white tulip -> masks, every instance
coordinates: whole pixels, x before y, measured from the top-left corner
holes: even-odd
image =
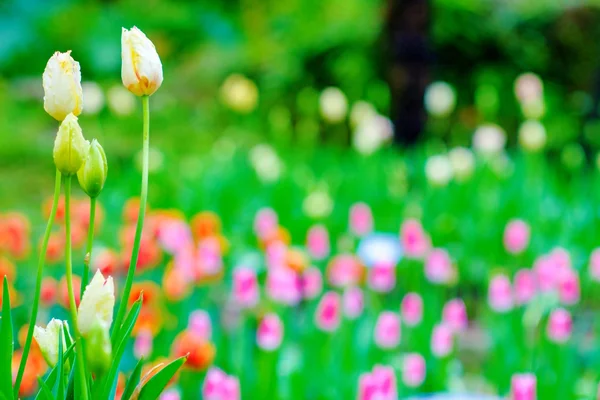
[[[65,53],[57,52],[49,59],[43,74],[44,102],[44,108],[46,112],[58,121],[62,121],[67,115],[71,113],[77,116],[82,113],[83,105],[83,96],[82,91],[80,65],[70,56],[71,50]]]
[[[58,362],[59,340],[59,335],[64,325],[70,338],[71,337],[68,329],[68,322],[56,319],[52,319],[48,324],[46,328],[42,328],[38,326],[35,326],[33,335],[40,348],[45,359],[50,366],[54,366]],[[67,351],[66,340],[63,334],[62,340],[63,342],[63,353]]]
[[[112,323],[115,300],[113,279],[109,276],[106,280],[99,270],[98,270],[90,283],[86,288],[80,303],[77,317],[79,330],[83,336],[90,332],[99,321],[108,329]]]
[[[348,102],[344,93],[338,87],[329,87],[324,89],[319,98],[320,111],[323,118],[330,123],[340,123],[345,119],[348,111]]]
[[[154,45],[146,36],[143,32],[136,27],[134,27],[130,30],[123,28],[121,41],[122,49],[122,69],[121,71],[123,84],[129,91],[138,96],[151,95],[161,86],[163,79],[162,65],[159,57]]]

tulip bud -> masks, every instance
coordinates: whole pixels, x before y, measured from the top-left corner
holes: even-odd
[[[109,276],[106,280],[100,271],[97,271],[90,283],[86,288],[80,303],[77,317],[81,334],[85,337],[91,332],[98,319],[107,330],[112,322],[114,305],[115,301],[113,279]]]
[[[101,318],[97,315],[90,330],[87,332],[85,349],[88,366],[94,375],[100,376],[107,371],[111,364],[112,350],[109,333],[109,328]]]
[[[84,139],[81,128],[77,121],[77,117],[71,113],[64,118],[59,128],[55,141],[53,155],[55,164],[58,169],[63,175],[68,176],[76,174],[83,164],[88,152],[89,143]]]
[[[65,53],[55,52],[53,56],[49,59],[43,74],[44,102],[44,107],[45,111],[58,121],[63,121],[67,115],[71,113],[77,116],[82,112],[82,91],[80,65],[70,56],[71,50]]]
[[[122,49],[122,69],[121,71],[123,84],[129,91],[138,96],[151,95],[161,86],[163,79],[162,65],[159,57],[154,45],[146,36],[143,32],[136,27],[134,27],[130,30],[123,28],[121,41]]]
[[[77,173],[78,180],[81,187],[88,195],[89,197],[94,198],[100,194],[106,180],[108,167],[105,153],[102,147],[96,139],[93,139],[89,147],[87,154],[87,158],[84,160],[83,164]]]
[[[58,361],[59,339],[60,332],[63,328],[65,326],[68,333],[68,322],[56,319],[52,319],[48,324],[46,328],[42,328],[38,326],[35,326],[34,331],[34,337],[39,346],[44,357],[49,366],[53,367]],[[63,344],[63,353],[67,348],[65,338],[63,334],[62,338]]]

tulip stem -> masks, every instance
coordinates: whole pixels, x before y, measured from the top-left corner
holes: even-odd
[[[70,207],[71,182],[72,177],[67,175],[64,182],[65,194],[65,257],[66,279],[69,299],[69,303],[73,329],[74,330],[77,361],[79,380],[81,387],[80,399],[88,400],[87,378],[85,371],[85,364],[83,344],[81,335],[78,328],[77,317],[77,308],[73,286],[72,261],[71,238]]]
[[[137,265],[146,208],[148,188],[149,141],[149,96],[142,96],[143,114],[143,153],[142,174],[141,191],[137,224],[130,262],[124,289],[114,326],[111,339],[114,347],[116,345],[115,340],[119,337],[119,333],[127,307],[135,272]]]
[[[96,202],[96,198],[90,198],[90,207],[89,222],[86,252],[84,260],[84,264],[82,276],[82,280],[80,292],[80,297],[82,297],[85,289],[89,282],[89,266],[91,262],[92,252],[93,246],[94,228],[95,222]]]
[[[32,307],[31,316],[29,320],[29,325],[17,376],[15,381],[14,392],[15,399],[18,399],[19,391],[32,341],[34,329],[38,311],[41,292],[41,288],[48,244],[56,213],[60,194],[61,180],[62,176],[58,168],[56,171],[54,196],[51,210],[48,219],[39,255],[36,282]]]

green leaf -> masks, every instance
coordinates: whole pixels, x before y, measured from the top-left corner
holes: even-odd
[[[58,372],[58,365],[55,365],[47,376],[43,383],[49,388],[53,388],[55,386]],[[72,343],[64,354],[64,357],[68,358],[74,354],[74,346]],[[42,392],[38,392],[34,400],[44,399]]]
[[[144,364],[143,358],[138,361],[138,362],[131,375],[125,387],[124,391],[122,395],[122,400],[129,400],[140,380],[141,376],[141,372]]]
[[[73,360],[68,382],[67,387],[66,399],[69,400],[74,400],[75,398],[75,385],[76,365],[77,361],[76,356]],[[73,347],[75,346],[73,343]]]
[[[158,399],[160,395],[174,375],[187,360],[187,356],[183,356],[173,361],[163,368],[151,378],[148,381],[141,389],[138,400],[153,400]]]
[[[40,389],[38,393],[35,398],[37,400],[37,399],[44,400],[54,400],[56,399],[51,390],[48,386],[46,382],[45,382],[38,378]]]
[[[61,329],[59,332],[59,338],[58,361],[56,365],[57,371],[57,383],[53,389],[53,394],[59,399],[65,399],[65,378],[64,365],[63,342],[63,332]]]
[[[3,284],[2,311],[2,323],[0,329],[0,391],[5,397],[11,399],[13,391],[12,384],[12,367],[13,345],[13,331],[11,311],[7,277],[4,276]]]

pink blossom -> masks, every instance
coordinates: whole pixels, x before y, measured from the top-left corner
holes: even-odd
[[[524,374],[514,374],[511,379],[511,400],[537,400],[536,387],[537,384],[535,375],[530,373],[526,373]]]
[[[570,313],[566,310],[562,308],[557,309],[553,310],[550,314],[547,327],[547,334],[550,341],[557,343],[564,343],[570,339],[572,331],[572,318]]]
[[[394,265],[379,263],[381,264],[376,264],[368,270],[368,282],[369,286],[373,291],[381,293],[387,293],[391,291],[395,286],[396,282],[396,269]]]
[[[407,353],[403,358],[402,379],[405,386],[413,388],[418,387],[424,382],[426,374],[426,364],[425,360],[423,356],[417,353]]]
[[[429,237],[418,220],[410,219],[404,221],[401,227],[400,234],[400,238],[403,250],[406,256],[406,257],[416,259],[424,258],[431,247],[431,242]]]
[[[359,379],[358,400],[397,400],[398,398],[396,376],[392,367],[376,365],[371,373],[362,373]]]
[[[362,314],[364,307],[364,297],[363,292],[360,288],[356,287],[349,287],[344,291],[343,296],[343,306],[344,314],[348,319],[353,320],[357,318]]]
[[[330,284],[335,287],[340,287],[357,286],[363,277],[363,267],[353,255],[347,254],[342,254],[333,258],[330,262],[327,269],[327,279]]]
[[[284,326],[281,320],[277,314],[270,313],[265,315],[259,324],[256,337],[257,343],[260,348],[267,351],[272,351],[278,349],[282,343]]]
[[[556,285],[557,277],[557,272],[556,264],[552,261],[550,257],[546,256],[541,256],[536,259],[534,263],[533,270],[536,277],[538,289],[542,292],[548,292],[554,290]]]
[[[375,325],[374,338],[375,344],[382,349],[393,349],[399,345],[401,337],[401,324],[399,315],[390,311],[384,311],[379,314],[377,321]]]
[[[316,260],[321,260],[326,258],[330,253],[330,241],[329,234],[326,227],[323,225],[315,225],[309,229],[307,236],[307,249],[311,257]]]
[[[514,283],[515,301],[519,305],[527,304],[535,295],[537,290],[536,285],[536,280],[533,271],[528,269],[520,269],[515,275],[514,279]]]
[[[184,221],[173,218],[165,220],[161,224],[158,233],[158,241],[165,251],[171,254],[176,254],[176,253],[192,243],[192,237],[190,228]]]
[[[466,307],[462,299],[457,298],[448,301],[444,306],[442,316],[443,314],[442,320],[456,333],[462,332],[467,329],[468,323],[468,318],[467,314]]]
[[[223,265],[221,250],[221,244],[218,238],[214,237],[209,237],[199,241],[197,249],[197,266],[201,275],[216,275],[222,271]]]
[[[212,333],[212,323],[209,315],[207,311],[201,310],[194,310],[190,315],[188,325],[189,330],[200,337],[207,340],[211,339]]]
[[[278,217],[276,213],[273,209],[269,208],[261,208],[257,213],[254,220],[254,231],[258,238],[262,240],[266,239],[272,235],[277,231],[279,226]]]
[[[431,350],[433,355],[440,358],[449,355],[452,350],[454,341],[453,330],[449,326],[444,323],[440,323],[434,326],[431,337]]]
[[[294,305],[298,304],[302,297],[301,285],[300,280],[296,272],[286,267],[275,268],[270,269],[267,274],[266,289],[267,295],[273,300],[282,304],[289,305]]]
[[[241,308],[251,308],[258,304],[259,298],[259,287],[256,272],[251,268],[242,266],[236,268],[233,272],[233,299]]]
[[[595,248],[592,252],[590,256],[589,265],[589,274],[593,281],[600,282],[600,248]]]
[[[317,307],[315,315],[315,325],[321,330],[327,332],[333,332],[337,330],[341,322],[341,302],[340,295],[330,290],[323,295]]]
[[[240,387],[238,378],[233,376],[228,375],[218,368],[212,366],[208,371],[202,386],[202,398],[205,400],[240,400]]]
[[[423,301],[421,296],[418,293],[412,292],[406,294],[403,299],[401,305],[401,311],[402,317],[406,325],[413,327],[417,325],[422,321],[423,313]]]
[[[286,257],[288,250],[287,246],[282,242],[276,241],[268,245],[268,246],[265,250],[266,259],[266,263],[269,269],[279,268],[286,264]]]
[[[561,247],[556,247],[558,248],[553,249],[549,256],[553,263],[556,265],[557,269],[571,269],[572,265],[571,258],[569,252],[565,249]]]
[[[500,274],[493,277],[490,282],[488,290],[488,303],[493,310],[497,312],[505,312],[510,311],[513,307],[514,303],[512,289],[510,280],[506,275]]]
[[[580,284],[579,277],[576,271],[566,268],[561,270],[558,275],[558,291],[560,300],[562,304],[569,305],[573,305],[579,302],[580,296]]]
[[[504,246],[507,251],[512,254],[518,254],[523,252],[529,244],[530,236],[530,227],[525,221],[518,219],[513,219],[507,224],[504,233]]]
[[[447,251],[443,249],[433,249],[427,257],[425,265],[425,274],[428,280],[433,283],[442,284],[449,283],[455,276],[455,271],[450,259],[450,257]]]
[[[323,280],[321,270],[315,267],[310,267],[305,270],[302,274],[302,290],[304,298],[309,299],[313,299],[317,297],[321,294],[323,286]]]
[[[146,359],[149,357],[152,352],[153,346],[153,337],[152,332],[146,329],[141,329],[135,339],[133,352],[136,358],[139,359],[143,358]]]
[[[373,218],[371,208],[365,203],[360,202],[353,205],[350,210],[350,229],[353,234],[360,237],[365,235],[369,233],[373,230]]]
[[[160,396],[160,400],[181,400],[181,395],[178,389],[172,388],[165,390]]]

